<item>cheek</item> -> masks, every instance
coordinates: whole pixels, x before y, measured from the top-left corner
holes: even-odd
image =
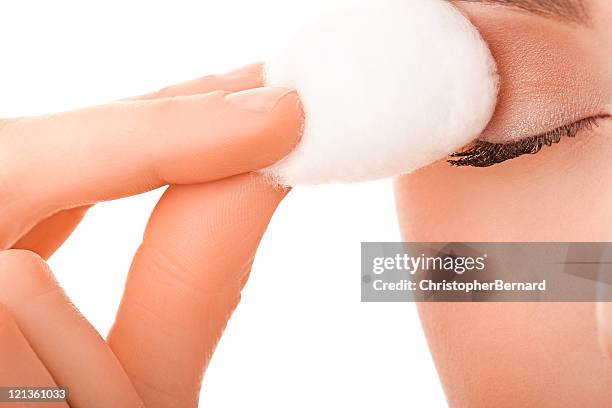
[[[398,211],[403,237],[406,241],[444,242],[463,241],[612,241],[612,185],[609,181],[612,177],[612,124],[607,119],[597,131],[566,140],[533,156],[525,156],[486,169],[450,167],[446,162],[438,162],[415,173],[397,178],[395,183]]]

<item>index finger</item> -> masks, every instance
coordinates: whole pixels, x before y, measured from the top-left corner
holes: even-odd
[[[257,88],[237,93],[215,92],[209,94],[151,100],[127,101],[49,116],[12,120],[0,128],[0,198],[0,247],[9,247],[39,221],[60,210],[145,192],[167,184],[189,184],[206,182],[248,172],[271,165],[286,155],[296,145],[301,133],[302,109],[296,92],[280,88]]]
[[[222,75],[209,75],[163,88],[157,91],[136,97],[126,98],[126,100],[153,99],[181,96],[187,96],[218,91],[236,92],[261,87],[263,83],[263,63],[255,63],[233,70]],[[79,223],[90,206],[83,206],[75,208],[63,210],[39,222],[33,229],[29,231],[14,244],[13,248],[30,250],[38,254],[45,259],[49,258],[70,235]]]

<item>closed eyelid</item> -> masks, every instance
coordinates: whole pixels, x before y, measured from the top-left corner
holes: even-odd
[[[561,24],[557,21],[543,18],[532,13],[519,13],[504,7],[491,7],[472,1],[457,1],[456,5],[472,20],[489,46],[497,63],[500,79],[500,90],[496,110],[489,124],[482,134],[481,139],[493,143],[502,143],[518,141],[526,137],[540,134],[565,124],[600,114],[609,96],[602,82],[607,81],[607,64],[593,45],[591,30],[578,25]]]

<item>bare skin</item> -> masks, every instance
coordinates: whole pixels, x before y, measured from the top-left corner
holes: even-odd
[[[170,187],[153,215],[141,248],[135,259],[116,324],[107,342],[101,341],[87,324],[78,339],[67,338],[49,328],[43,341],[38,327],[32,323],[32,311],[48,313],[48,320],[82,325],[41,259],[29,252],[7,251],[0,255],[0,276],[17,290],[0,292],[2,337],[15,353],[0,354],[0,367],[7,367],[14,355],[21,355],[25,371],[0,372],[8,381],[52,385],[60,381],[75,391],[70,406],[91,406],[93,398],[103,398],[100,406],[195,406],[199,381],[246,277],[259,239],[275,207],[286,193],[268,188],[244,173],[276,161],[296,142],[297,136],[276,144],[265,144],[275,151],[245,165],[240,154],[230,170],[223,166],[202,164],[201,155],[212,159],[249,150],[263,142],[247,138],[246,144],[192,156],[192,148],[165,156],[165,165],[147,173],[152,168],[136,160],[116,173],[97,172],[88,159],[76,164],[96,181],[96,189],[76,188],[70,172],[60,179],[53,179],[61,152],[36,174],[15,160],[8,176],[0,175],[0,188],[3,192],[0,239],[3,248],[27,248],[49,257],[79,222],[89,204],[140,192],[168,183],[201,185]],[[406,241],[609,241],[612,228],[612,192],[609,188],[612,124],[604,119],[599,128],[529,157],[522,157],[488,169],[452,168],[442,161],[396,182],[400,220]],[[451,406],[466,407],[536,406],[540,407],[609,406],[612,399],[612,369],[598,345],[597,315],[593,304],[505,304],[465,305],[420,304],[422,322]],[[609,23],[612,12],[608,0],[589,0],[591,21],[588,27],[485,4],[458,4],[479,28],[493,49],[503,79],[499,107],[483,138],[506,141],[577,119],[570,115],[610,114],[612,69],[608,55],[612,39]],[[142,98],[149,101],[182,95],[204,94],[216,90],[235,91],[261,86],[261,74],[257,69],[177,86]],[[68,123],[98,135],[110,133],[86,126],[95,117],[115,117],[122,124],[134,107],[158,104],[134,100],[135,105],[114,106],[80,112],[75,116],[58,115],[58,130]],[[86,368],[97,367],[104,379],[104,396],[88,394],[87,375],[74,376],[68,362],[55,359],[54,348],[73,347],[84,355]],[[37,135],[51,123],[48,117],[4,122],[0,132]],[[205,99],[215,106],[218,96],[198,96],[174,102],[196,103],[186,111],[200,113]],[[1,160],[41,155],[20,144],[5,144],[15,150]],[[28,308],[20,299],[42,292],[54,295],[38,299],[47,302]],[[114,158],[131,146],[103,145],[103,157]],[[252,229],[256,232],[238,249],[231,243]],[[177,350],[181,358],[165,360],[159,349]],[[118,175],[123,175],[122,184],[112,184],[103,174]],[[230,264],[222,263],[229,251],[237,251]],[[23,176],[21,185],[10,183],[15,173]],[[100,144],[82,146],[83,150],[99,151]],[[609,312],[606,305],[600,307],[600,317]],[[213,293],[202,302],[201,293]],[[177,388],[169,378],[187,387]],[[24,210],[23,201],[35,204]],[[56,187],[39,191],[40,185]],[[153,129],[146,129],[147,142]],[[161,299],[171,299],[162,308]],[[178,136],[187,129],[175,129]]]

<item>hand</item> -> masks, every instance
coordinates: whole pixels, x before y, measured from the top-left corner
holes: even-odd
[[[6,124],[1,132],[16,141],[20,131],[35,139],[56,138],[58,142],[45,142],[50,155],[43,155],[44,146],[27,146],[26,142],[10,149],[32,163],[27,148],[42,164],[36,168],[27,167],[14,160],[0,183],[11,207],[0,212],[3,247],[27,247],[51,254],[79,220],[83,210],[59,211],[136,193],[169,183],[188,184],[168,187],[150,218],[144,238],[131,267],[122,302],[106,344],[72,307],[41,259],[25,251],[0,252],[0,304],[5,304],[0,333],[0,356],[0,383],[15,385],[51,384],[69,388],[71,407],[132,407],[196,407],[202,375],[230,315],[237,304],[259,242],[274,211],[287,192],[268,185],[256,176],[244,173],[272,163],[284,156],[297,142],[302,117],[295,93],[286,94],[270,113],[254,112],[235,106],[230,100],[241,99],[251,105],[262,98],[262,91],[277,98],[287,92],[279,90],[252,91],[227,98],[218,93],[168,99],[163,96],[236,87],[240,85],[260,85],[261,71],[252,69],[246,74],[233,74],[228,78],[210,78],[167,89],[145,98],[52,117],[14,120]],[[5,180],[28,180],[19,186]],[[93,137],[81,140],[74,135],[89,135]],[[26,236],[28,225],[36,225]],[[0,143],[6,143],[7,136],[1,136]]]

